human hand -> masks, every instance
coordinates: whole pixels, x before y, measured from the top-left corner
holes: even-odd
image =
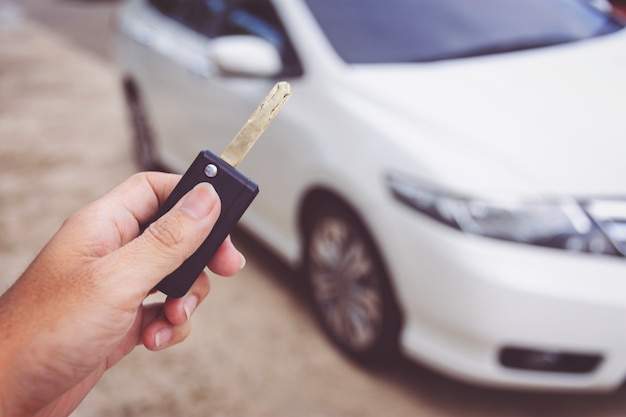
[[[140,343],[150,350],[163,349],[184,340],[190,332],[189,316],[209,292],[210,284],[207,274],[203,272],[185,296],[179,299],[167,299],[162,303],[145,305],[144,300],[159,281],[174,270],[197,249],[213,227],[220,213],[220,200],[211,184],[201,184],[188,193],[172,210],[153,223],[140,235],[140,225],[147,223],[172,190],[180,177],[172,174],[142,173],[132,177],[105,196],[70,216],[16,283],[0,299],[0,333],[3,339],[0,348],[0,416],[67,416],[74,410],[105,372]],[[233,276],[244,265],[244,258],[227,239],[207,266],[217,275]]]

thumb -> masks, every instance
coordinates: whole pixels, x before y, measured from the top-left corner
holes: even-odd
[[[180,200],[172,209],[150,225],[142,234],[115,252],[109,255],[115,259],[109,261],[116,270],[111,276],[116,275],[125,280],[132,279],[141,281],[142,288],[148,291],[162,279],[182,264],[185,259],[192,255],[206,238],[218,219],[221,209],[219,197],[212,185],[208,183],[202,183],[197,185]]]

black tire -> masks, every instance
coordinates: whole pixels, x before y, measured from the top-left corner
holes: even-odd
[[[143,171],[166,171],[159,160],[154,143],[154,138],[142,100],[139,92],[135,85],[127,79],[123,84],[129,119],[133,136],[133,158],[138,168]]]
[[[354,213],[343,204],[334,201],[318,204],[314,210],[309,210],[305,225],[304,270],[309,285],[313,307],[322,326],[332,341],[351,358],[363,364],[372,365],[386,364],[397,358],[397,343],[401,320],[401,315],[394,298],[387,272],[377,249],[365,228]]]

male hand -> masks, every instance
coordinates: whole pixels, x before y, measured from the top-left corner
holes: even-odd
[[[196,186],[169,212],[153,223],[140,235],[140,226],[151,219],[179,180],[179,175],[156,173],[143,173],[135,175],[102,198],[80,210],[67,219],[59,230],[16,283],[0,299],[0,333],[3,339],[0,345],[0,416],[44,415],[67,416],[73,411],[105,372],[140,343],[150,350],[163,349],[185,340],[190,331],[189,316],[210,291],[208,275],[204,271],[184,297],[144,306],[144,300],[160,280],[173,271],[196,250],[212,229],[220,213],[220,200],[213,187],[207,183]],[[243,267],[244,259],[227,238],[210,262],[208,267],[218,275],[232,276]]]

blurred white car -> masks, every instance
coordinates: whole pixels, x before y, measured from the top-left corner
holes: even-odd
[[[137,154],[144,167],[183,171],[202,148],[220,153],[279,78],[292,83],[293,96],[239,169],[260,184],[261,192],[241,222],[294,267],[302,265],[319,319],[332,340],[351,357],[363,362],[383,361],[397,347],[408,356],[453,377],[476,383],[532,389],[610,390],[620,386],[626,374],[626,132],[623,102],[626,92],[626,31],[604,2],[571,0],[357,0],[131,0],[122,5],[118,16],[119,60],[137,141]]]

